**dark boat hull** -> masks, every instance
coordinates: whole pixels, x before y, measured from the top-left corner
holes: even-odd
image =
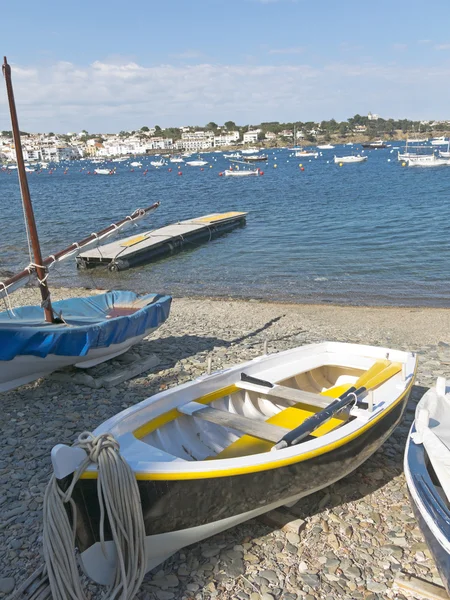
[[[405,470],[411,502],[414,514],[449,595],[450,593],[450,511],[438,493],[427,464],[426,450],[423,445],[410,442],[407,448],[405,456]],[[448,541],[447,548],[437,539],[436,531],[439,531],[441,536]],[[414,425],[411,432],[415,431]],[[429,524],[433,522],[433,527]]]
[[[152,568],[179,549],[274,508],[297,500],[331,484],[351,473],[377,450],[391,434],[401,419],[409,394],[409,389],[395,406],[373,425],[345,444],[321,455],[286,466],[252,473],[218,477],[138,481],[141,497],[148,547],[152,548],[153,553],[160,551],[160,556],[149,557],[148,568]],[[95,479],[81,479],[76,485],[73,496],[78,509],[77,528],[77,543],[86,565],[95,549],[99,547],[99,524],[100,518]],[[165,546],[166,540],[177,540],[171,545]],[[106,529],[106,539],[110,539],[110,533]]]

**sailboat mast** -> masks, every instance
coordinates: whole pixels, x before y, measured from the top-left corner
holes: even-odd
[[[45,280],[46,271],[42,264],[42,256],[32,204],[25,169],[18,121],[13,91],[11,76],[11,68],[7,61],[7,57],[4,57],[3,72],[5,78],[11,117],[12,128],[21,193],[26,216],[37,276],[42,299],[42,304],[47,322],[54,322],[49,289]]]

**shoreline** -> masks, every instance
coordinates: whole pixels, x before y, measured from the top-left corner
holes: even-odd
[[[80,431],[91,431],[105,420],[161,390],[187,382],[206,373],[211,358],[213,372],[261,356],[266,342],[269,354],[325,340],[374,345],[419,352],[418,375],[402,422],[382,447],[350,476],[305,498],[288,510],[305,522],[297,533],[286,533],[255,519],[180,551],[146,576],[137,599],[253,600],[252,595],[273,600],[307,600],[320,597],[338,597],[347,600],[411,597],[406,593],[399,594],[391,587],[398,569],[439,585],[440,579],[415,520],[407,496],[403,467],[404,444],[414,415],[415,404],[438,376],[450,377],[450,309],[305,305],[215,298],[174,298],[169,318],[154,334],[120,357],[90,370],[89,375],[102,376],[156,354],[160,364],[154,369],[109,389],[94,389],[72,380],[63,382],[50,376],[3,394],[0,445],[0,504],[7,526],[0,530],[0,599],[2,595],[2,580],[17,588],[42,563],[41,542],[43,494],[51,473],[50,450],[57,443],[72,443]],[[38,302],[39,290],[25,287],[10,297],[14,305]],[[100,293],[100,290],[77,288],[53,288],[53,298]],[[88,586],[93,598],[100,597],[99,587]]]

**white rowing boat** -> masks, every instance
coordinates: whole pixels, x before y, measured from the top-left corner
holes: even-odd
[[[349,164],[356,163],[361,163],[367,161],[368,157],[367,156],[355,155],[347,155],[349,156],[344,156],[340,157],[334,156],[334,163],[338,164],[341,163]]]
[[[141,528],[145,528],[145,569],[152,569],[180,549],[283,505],[288,505],[347,476],[372,455],[386,441],[401,419],[414,381],[417,359],[414,354],[386,348],[333,342],[324,342],[260,357],[253,360],[163,391],[123,411],[105,422],[94,431],[94,436],[111,434],[120,445],[120,451],[138,482],[142,515]],[[91,463],[75,484],[72,498],[77,508],[76,541],[85,572],[97,582],[107,584],[114,580],[116,567],[114,546],[107,523],[104,532],[104,548],[100,542],[102,526],[97,493],[98,465]],[[60,445],[52,450],[52,461],[56,476],[62,487],[86,456],[84,450]]]
[[[261,175],[261,173],[259,169],[255,169],[257,170],[248,171],[244,170],[225,170],[223,174],[227,177],[242,177],[257,176]]]

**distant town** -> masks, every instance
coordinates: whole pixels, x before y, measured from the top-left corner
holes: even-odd
[[[85,130],[78,133],[57,134],[53,133],[31,133],[21,132],[24,160],[31,162],[56,162],[87,157],[109,158],[121,156],[153,154],[160,152],[170,153],[207,151],[213,149],[226,149],[255,144],[266,147],[279,147],[293,145],[308,145],[332,141],[336,143],[356,142],[382,138],[387,139],[399,139],[414,138],[414,141],[425,141],[427,137],[445,133],[450,130],[450,121],[420,121],[385,119],[376,114],[370,113],[366,116],[356,115],[342,122],[332,120],[319,122],[294,122],[290,123],[266,122],[256,125],[237,126],[234,121],[228,121],[221,125],[211,122],[204,127],[190,126],[162,128],[158,126],[150,127],[144,126],[136,130],[113,133],[90,133]],[[16,161],[16,155],[11,131],[2,131],[0,137],[0,162]]]

